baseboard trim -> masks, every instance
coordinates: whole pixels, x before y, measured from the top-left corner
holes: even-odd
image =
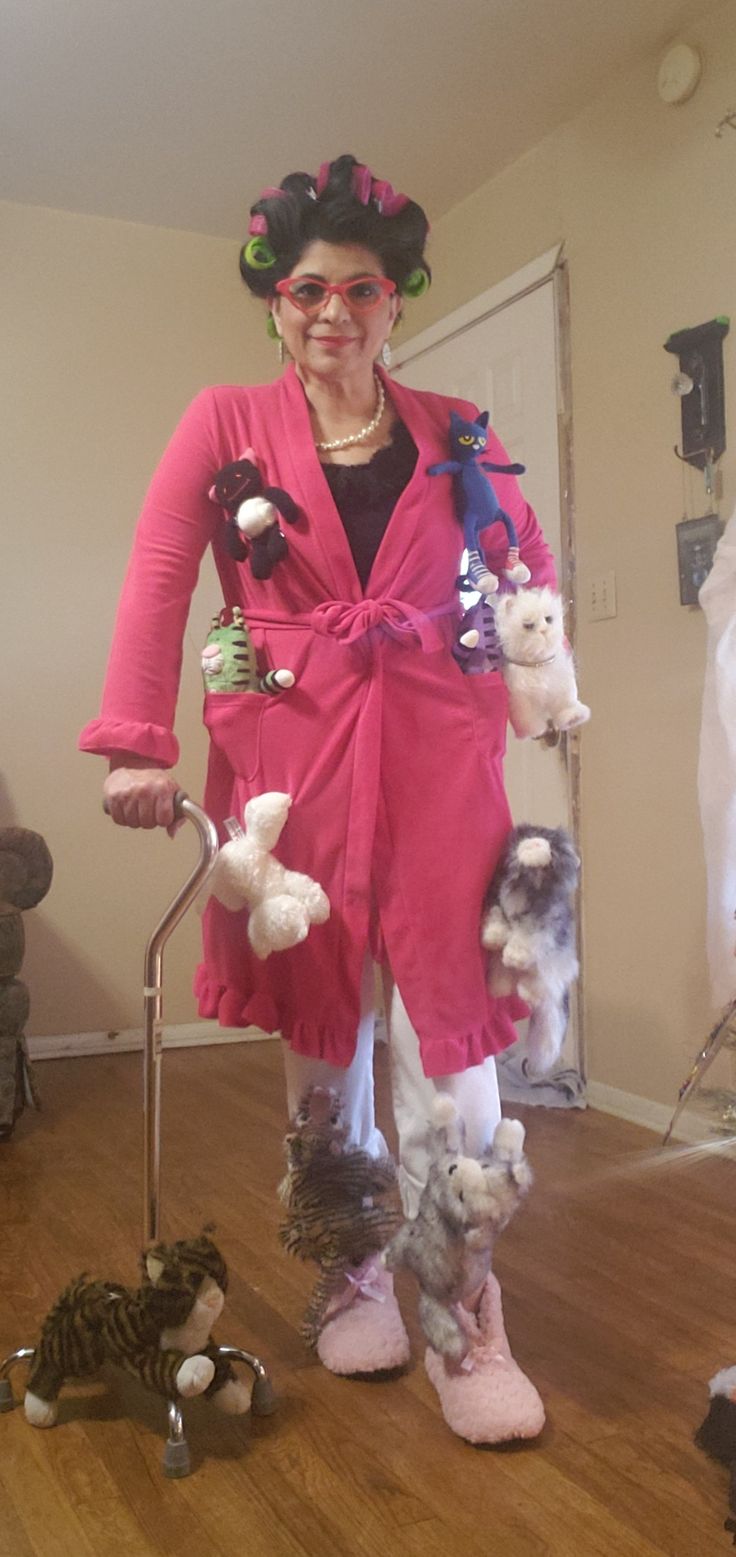
[[[30,1058],[35,1061],[139,1051],[143,1049],[143,1029],[132,1029],[31,1037],[27,1040]],[[673,1107],[589,1079],[586,1084],[586,1098],[589,1107],[615,1116],[648,1129],[663,1137],[672,1116]],[[268,1041],[280,1037],[253,1026],[242,1028],[225,1028],[208,1020],[192,1023],[163,1026],[162,1047],[173,1048]],[[707,1116],[698,1116],[689,1111],[678,1122],[673,1138],[692,1144],[715,1139]],[[385,1041],[385,1029],[376,1035]]]
[[[611,1114],[655,1132],[662,1138],[667,1130],[674,1111],[674,1103],[670,1106],[588,1079],[586,1087],[586,1094],[589,1107]],[[697,1144],[714,1139],[708,1118],[704,1115],[698,1116],[689,1111],[680,1118],[673,1134],[673,1138],[691,1144]]]
[[[35,1061],[74,1057],[83,1057],[143,1050],[143,1029],[133,1029],[31,1037],[27,1040],[30,1058]],[[194,1023],[165,1025],[162,1032],[162,1047],[170,1048],[264,1041],[279,1035],[269,1034],[256,1027],[236,1028],[219,1027],[215,1022],[203,1021]]]

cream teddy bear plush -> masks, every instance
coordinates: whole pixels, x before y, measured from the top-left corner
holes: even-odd
[[[330,916],[330,903],[322,887],[307,875],[286,868],[270,853],[278,842],[291,806],[291,796],[281,792],[268,792],[248,800],[244,814],[246,832],[233,820],[227,824],[232,838],[220,850],[207,885],[209,892],[231,911],[249,909],[248,936],[256,956],[263,960],[274,951],[287,949],[306,939],[311,924],[323,924]]]

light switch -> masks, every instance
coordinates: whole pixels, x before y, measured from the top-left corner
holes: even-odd
[[[616,601],[616,578],[614,569],[605,573],[595,576],[590,580],[589,595],[588,620],[595,621],[615,617],[617,612]]]

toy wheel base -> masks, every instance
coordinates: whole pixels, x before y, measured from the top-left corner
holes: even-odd
[[[9,1375],[14,1368],[21,1364],[31,1365],[35,1354],[35,1349],[31,1347],[19,1349],[0,1361],[0,1413],[7,1413],[14,1409],[17,1403],[13,1396],[12,1387]]]
[[[171,1479],[178,1479],[188,1476],[191,1470],[189,1447],[185,1440],[174,1441],[170,1439],[166,1442],[162,1466],[164,1475]]]

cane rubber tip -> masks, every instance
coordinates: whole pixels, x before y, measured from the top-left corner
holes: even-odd
[[[254,1382],[251,1397],[251,1410],[254,1415],[265,1416],[272,1414],[276,1411],[278,1403],[270,1380],[265,1376],[257,1376]]]
[[[166,1477],[172,1479],[177,1479],[185,1477],[190,1474],[191,1466],[189,1448],[186,1441],[175,1441],[167,1440],[163,1460],[163,1472]]]

